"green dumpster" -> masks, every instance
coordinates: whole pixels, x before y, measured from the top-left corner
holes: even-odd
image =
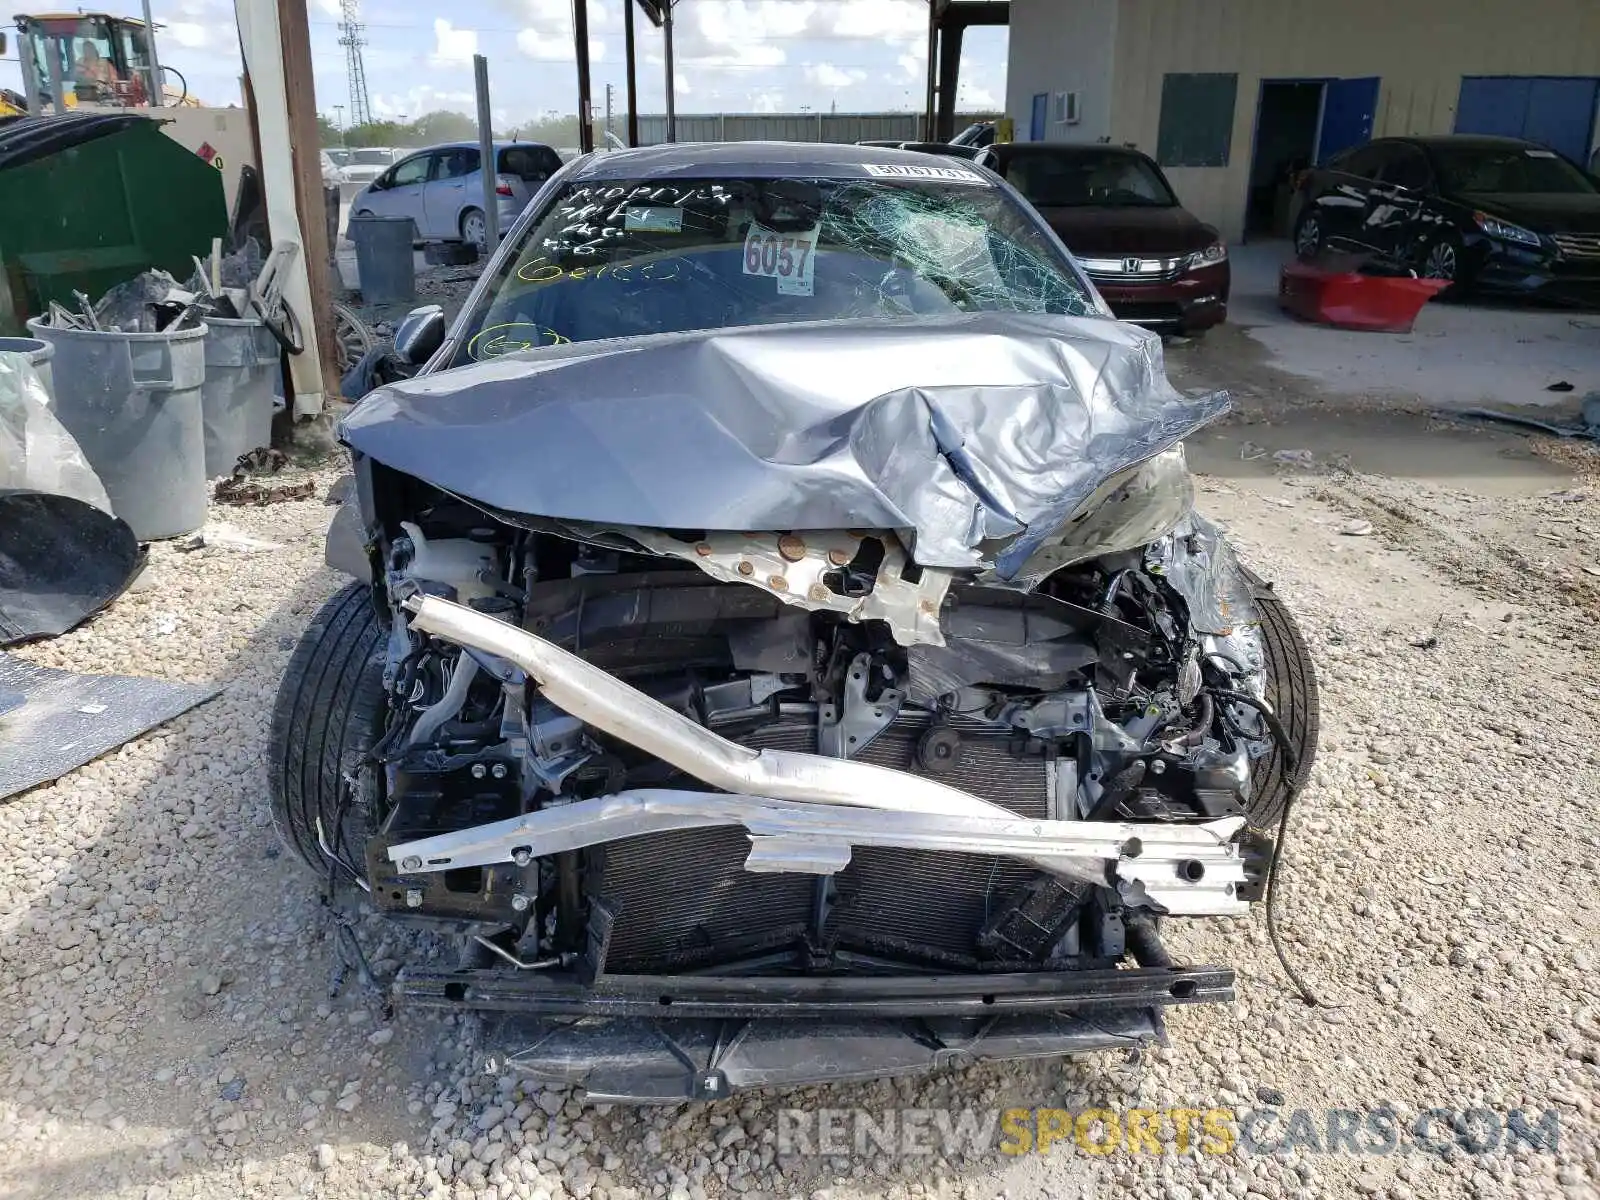
[[[193,272],[192,255],[209,256],[213,238],[226,236],[228,221],[221,173],[160,131],[158,120],[135,114],[97,113],[24,118],[0,124],[0,277],[0,335],[22,334],[27,318],[43,314],[52,300],[76,310],[73,291],[82,291],[95,301],[110,287],[152,268],[163,268],[182,280]]]

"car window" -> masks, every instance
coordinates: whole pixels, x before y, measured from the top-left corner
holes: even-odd
[[[1362,178],[1376,180],[1384,164],[1389,160],[1390,143],[1369,143],[1337,156],[1329,161],[1329,168]]]
[[[1429,187],[1432,181],[1432,172],[1423,153],[1415,147],[1397,144],[1380,167],[1378,177],[1380,181],[1411,190],[1421,191]]]
[[[1057,153],[1031,151],[1014,155],[1004,165],[1005,176],[1032,204],[1043,207],[1104,206],[1173,207],[1177,201],[1158,169],[1144,157],[1122,151],[1066,150]]]
[[[515,146],[502,149],[498,157],[498,173],[515,176],[527,182],[541,182],[560,169],[560,160],[550,148],[539,146]]]
[[[358,149],[351,152],[350,161],[352,165],[375,166],[389,165],[393,160],[393,156],[390,151],[382,149]]]
[[[625,336],[799,321],[992,311],[1104,315],[1095,297],[1049,238],[1007,193],[974,179],[958,183],[928,180],[723,178],[593,182],[571,185],[542,209],[469,319],[457,363],[539,346]]]
[[[1553,151],[1534,146],[1434,145],[1431,150],[1442,190],[1455,193],[1546,194],[1594,194],[1597,190],[1593,182],[1575,167]]]
[[[427,178],[432,156],[424,154],[406,160],[396,165],[389,174],[390,186],[403,186],[425,182]]]
[[[441,180],[459,178],[477,171],[481,155],[477,148],[469,147],[454,147],[437,154],[439,164],[435,171],[434,179]]]

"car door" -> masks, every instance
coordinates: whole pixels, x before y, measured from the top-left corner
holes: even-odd
[[[1368,193],[1368,207],[1365,222],[1366,241],[1375,249],[1402,262],[1409,261],[1432,234],[1432,223],[1428,221],[1428,202],[1434,190],[1433,172],[1423,151],[1416,146],[1399,142],[1392,144],[1378,170],[1378,178]]]
[[[433,156],[429,151],[403,159],[380,179],[387,179],[387,185],[371,197],[376,203],[367,204],[375,214],[410,217],[420,235],[424,218],[422,210],[423,191],[431,169]]]
[[[1380,141],[1361,146],[1337,156],[1317,173],[1323,177],[1320,192],[1313,200],[1322,223],[1324,244],[1336,249],[1349,248],[1352,243],[1365,244],[1365,225],[1371,201],[1370,193],[1377,184],[1377,176],[1388,155],[1389,143]]]
[[[460,236],[459,223],[461,210],[476,196],[478,207],[482,204],[478,172],[480,153],[476,147],[451,147],[437,153],[438,161],[431,179],[424,189],[424,206],[427,224],[424,236],[439,239],[453,239]]]

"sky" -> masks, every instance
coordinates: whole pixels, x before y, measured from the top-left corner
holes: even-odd
[[[925,86],[927,0],[679,0],[674,10],[677,106],[679,113],[921,110]],[[570,0],[460,0],[447,6],[432,0],[366,0],[361,16],[366,25],[364,63],[374,117],[409,120],[438,108],[473,113],[472,56],[487,55],[495,122],[502,126],[577,109]],[[238,102],[240,66],[231,0],[152,0],[160,60],[184,73],[191,93],[212,106]],[[350,118],[344,49],[338,44],[339,0],[307,0],[318,109],[334,120]],[[965,34],[959,108],[998,109],[1003,103],[1007,30],[976,27]],[[612,83],[619,130],[625,103],[621,0],[589,0],[592,91],[597,112],[603,113],[606,83]],[[640,110],[662,112],[664,88],[660,32],[636,13]],[[0,66],[0,86],[21,87],[14,46]],[[137,0],[126,0],[122,7],[136,14]]]

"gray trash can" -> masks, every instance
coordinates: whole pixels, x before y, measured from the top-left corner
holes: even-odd
[[[413,249],[414,225],[410,218],[395,216],[352,216],[348,223],[348,237],[355,244],[360,291],[367,304],[409,302],[415,299],[415,273]]]
[[[18,353],[26,356],[29,363],[42,380],[49,395],[54,398],[52,363],[55,348],[49,343],[35,338],[13,337],[0,337],[0,353]]]
[[[104,485],[115,514],[127,522],[141,541],[178,536],[196,530],[206,521],[207,499],[201,393],[205,375],[205,326],[162,333],[115,333],[53,328],[35,317],[26,323],[31,333],[54,346],[55,415],[76,441]]]
[[[280,366],[279,345],[261,320],[208,317],[204,342],[205,377],[202,392],[202,419],[204,434],[204,472],[208,479],[231,473],[240,455],[270,443],[271,425]]]

